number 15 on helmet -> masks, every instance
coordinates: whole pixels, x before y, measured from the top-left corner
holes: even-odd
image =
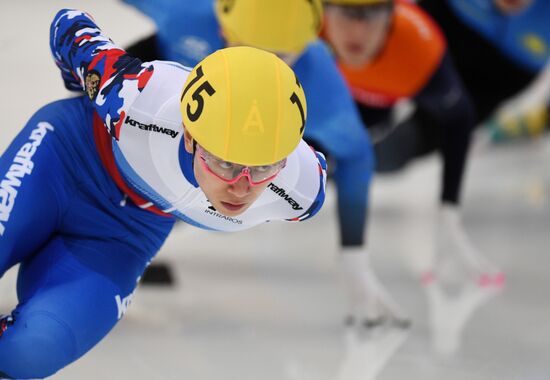
[[[208,56],[193,68],[185,84],[181,97],[181,110],[184,127],[201,146],[209,152],[226,161],[243,165],[268,165],[280,161],[289,155],[297,146],[303,134],[306,123],[307,113],[306,99],[301,84],[291,68],[274,54],[251,47],[232,47],[219,50]]]

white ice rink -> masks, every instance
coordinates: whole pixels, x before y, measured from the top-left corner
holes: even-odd
[[[124,320],[88,354],[51,378],[59,380],[123,379],[204,380],[398,380],[407,379],[438,380],[550,380],[550,138],[535,141],[523,141],[476,150],[472,154],[465,181],[463,195],[465,227],[478,247],[507,274],[507,285],[499,294],[485,291],[472,284],[450,293],[437,287],[423,288],[418,281],[418,268],[432,255],[440,166],[436,155],[419,160],[397,175],[376,178],[371,198],[372,210],[369,229],[370,247],[378,274],[414,322],[408,331],[392,329],[352,330],[344,328],[345,292],[338,266],[335,189],[330,182],[325,206],[316,218],[301,224],[272,223],[238,234],[212,234],[179,224],[157,258],[172,265],[178,282],[173,288],[140,287]],[[49,22],[60,7],[73,7],[89,11],[106,34],[123,47],[155,30],[152,23],[133,10],[113,0],[79,1],[43,0],[0,1],[0,152],[40,106],[68,95],[48,51]],[[0,282],[0,315],[15,306],[14,271],[10,271]]]

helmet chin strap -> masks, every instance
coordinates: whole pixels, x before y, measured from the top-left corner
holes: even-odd
[[[191,165],[194,170],[194,160],[196,152],[196,148],[197,144],[196,140],[193,139],[192,152],[192,158]]]

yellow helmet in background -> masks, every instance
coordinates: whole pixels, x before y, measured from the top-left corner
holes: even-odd
[[[251,166],[272,164],[288,156],[297,146],[304,132],[307,112],[306,100],[302,87],[291,68],[275,55],[260,49],[245,46],[221,49],[208,56],[194,67],[186,81],[181,98],[181,110],[184,126],[198,144],[214,155],[228,162]]]
[[[374,4],[389,3],[391,3],[395,1],[393,0],[323,0],[324,3],[328,4],[341,5],[358,6]]]
[[[229,43],[252,46],[279,53],[299,53],[311,42],[316,39],[320,31],[323,17],[323,11],[321,0],[216,0],[215,8],[218,19],[222,26],[225,37]]]

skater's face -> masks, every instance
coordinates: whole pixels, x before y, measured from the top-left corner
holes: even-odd
[[[387,3],[359,6],[325,5],[326,22],[325,27],[325,34],[328,41],[332,46],[338,57],[345,65],[353,67],[360,67],[368,63],[375,58],[383,47],[385,43],[392,17],[392,9],[391,4]]]
[[[534,0],[494,0],[496,6],[502,13],[510,15],[520,12],[528,7]]]
[[[207,165],[208,153],[197,144],[195,150],[192,137],[186,130],[184,133],[185,144],[185,148],[188,153],[194,154],[194,172],[196,180],[209,201],[216,210],[222,214],[228,216],[236,216],[241,214],[247,210],[258,198],[266,188],[270,182],[284,166],[284,162],[279,166],[267,169],[271,171],[264,176],[256,178],[246,173],[239,174],[235,179],[231,180],[224,179],[217,170],[214,170]]]

